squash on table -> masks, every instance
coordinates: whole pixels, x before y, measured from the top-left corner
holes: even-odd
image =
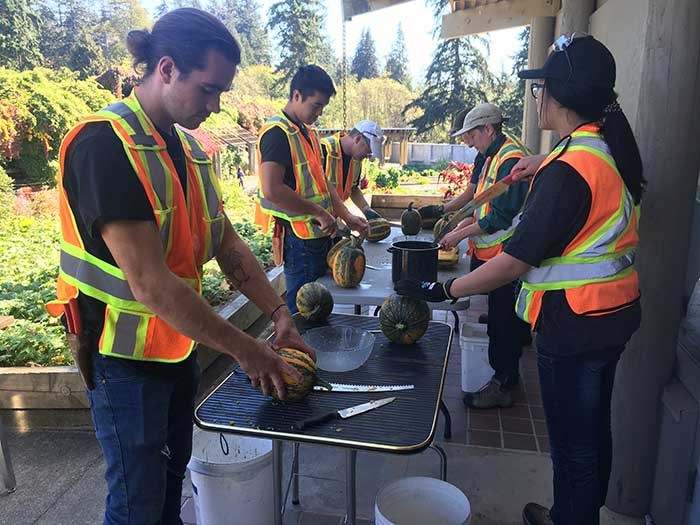
[[[366,258],[363,250],[351,244],[340,249],[335,255],[332,261],[332,269],[334,281],[341,287],[346,288],[352,288],[357,286],[361,281],[364,275]]]
[[[404,210],[401,216],[401,228],[404,235],[417,235],[420,231],[422,226],[420,213],[415,209],[413,207],[413,202],[411,202],[406,210]]]
[[[434,225],[433,229],[434,239],[438,237],[440,232],[444,225],[446,225],[452,217],[453,213],[448,213],[436,221],[435,225]]]
[[[326,257],[326,261],[328,266],[332,269],[333,265],[333,260],[336,254],[343,248],[351,245],[358,248],[362,249],[361,246],[363,241],[362,237],[354,236],[346,237],[343,238],[331,247]]]
[[[367,238],[368,242],[377,242],[382,240],[388,237],[391,233],[391,225],[386,219],[382,218],[377,218],[369,221],[370,232]]]
[[[454,247],[446,250],[441,248],[438,252],[438,267],[447,268],[453,266],[457,264],[459,260],[459,249],[456,245]]]
[[[323,284],[316,282],[310,282],[303,285],[297,292],[296,301],[296,305],[301,316],[310,321],[318,322],[325,321],[328,317],[333,309],[334,303],[332,296],[328,289]]]
[[[318,385],[328,389],[332,389],[331,385],[316,376],[317,369],[316,364],[307,354],[298,350],[290,348],[282,348],[277,351],[278,355],[297,370],[302,376],[302,380],[298,382],[286,374],[282,374],[286,387],[286,400],[290,401],[294,401],[302,399],[311,392],[314,386]],[[277,393],[273,386],[272,393],[272,397],[278,399]]]
[[[392,294],[382,304],[379,315],[379,320],[381,331],[390,341],[403,344],[412,344],[418,341],[427,330],[430,318],[430,311],[426,302],[417,298]]]

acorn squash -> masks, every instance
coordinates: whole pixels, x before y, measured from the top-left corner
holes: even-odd
[[[364,275],[366,258],[363,250],[351,244],[340,249],[335,255],[332,261],[332,269],[334,281],[341,287],[346,288],[352,288],[357,286],[361,281]]]
[[[296,298],[296,305],[301,316],[310,321],[318,322],[325,321],[330,314],[334,306],[334,302],[331,294],[323,284],[316,282],[310,282],[305,284],[298,290]]]
[[[370,231],[367,240],[370,242],[377,242],[382,240],[388,237],[391,233],[391,225],[386,219],[380,218],[369,220]]]
[[[330,384],[317,377],[316,371],[317,371],[316,363],[305,353],[295,349],[289,348],[282,348],[276,351],[283,359],[297,370],[302,376],[301,381],[297,382],[291,377],[285,374],[282,376],[285,382],[287,394],[286,401],[294,401],[302,399],[311,392],[314,386],[319,385],[328,389],[332,388]],[[278,398],[276,390],[273,387],[272,394],[272,398]]]
[[[411,202],[406,210],[404,210],[401,216],[401,228],[404,235],[416,235],[420,232],[422,225],[420,213],[415,209],[413,209],[413,202]]]
[[[383,302],[379,315],[379,320],[381,331],[390,341],[402,344],[412,344],[418,341],[427,330],[430,319],[430,311],[426,302],[420,299],[392,294]]]

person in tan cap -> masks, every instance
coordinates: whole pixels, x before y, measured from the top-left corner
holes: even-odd
[[[482,409],[511,406],[513,402],[510,390],[519,384],[519,361],[522,351],[522,344],[529,336],[529,326],[515,315],[515,281],[489,292],[488,310],[489,361],[496,374],[480,391],[465,394],[463,401],[469,407]],[[510,187],[507,192],[476,210],[473,217],[467,219],[456,229],[443,238],[442,246],[449,249],[465,238],[469,238],[472,271],[501,253],[504,245],[512,235],[518,222],[517,218],[523,206],[528,188],[527,184],[519,183]],[[484,191],[501,179],[508,175],[515,164],[529,153],[517,138],[504,131],[502,125],[505,120],[499,108],[488,102],[476,106],[466,114],[461,127],[453,133],[453,137],[462,137],[465,142],[475,147],[486,160],[481,168],[476,193]]]

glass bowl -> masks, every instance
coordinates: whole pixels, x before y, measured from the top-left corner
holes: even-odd
[[[375,340],[375,336],[368,331],[350,327],[338,326],[325,326],[309,330],[303,334],[304,340],[317,352],[317,367],[323,371],[342,372],[357,369],[366,362],[372,352]]]

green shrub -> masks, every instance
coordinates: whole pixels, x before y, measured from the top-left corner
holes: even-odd
[[[0,166],[0,223],[8,219],[13,208],[14,202],[13,180],[6,172],[2,166]]]

